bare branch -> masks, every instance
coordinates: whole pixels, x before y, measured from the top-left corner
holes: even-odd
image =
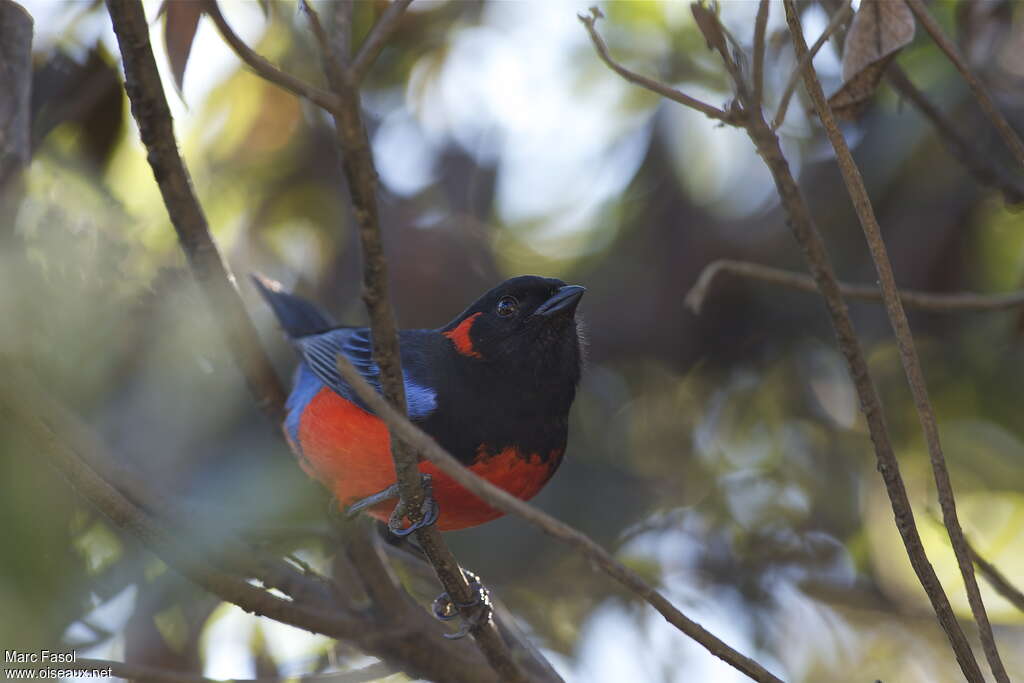
[[[362,118],[361,101],[355,70],[351,65],[351,3],[341,0],[336,7],[329,42],[331,50],[323,55],[324,67],[331,89],[340,102],[334,116],[337,142],[342,153],[342,163],[358,226],[363,260],[363,299],[369,314],[372,336],[373,358],[380,370],[381,387],[388,404],[402,414],[406,414],[406,400],[396,324],[388,293],[387,266],[382,243],[376,192],[377,175],[370,145]],[[416,537],[434,567],[440,581],[456,605],[476,605],[476,598],[461,568],[436,528],[432,525],[416,530]],[[390,429],[391,447],[400,493],[400,504],[412,524],[421,521],[425,493],[419,473],[417,456],[395,431]],[[525,676],[490,618],[477,618],[486,607],[482,605],[465,609],[472,624],[470,631],[494,670],[506,681],[526,681]],[[375,49],[371,45],[365,55],[367,69]]]
[[[852,7],[851,0],[844,0],[842,6],[835,12],[826,28],[803,58],[798,58],[797,64],[788,80],[779,103],[772,125],[773,130],[777,130],[785,121],[790,100],[807,64],[812,62],[815,56],[829,39],[852,14]]]
[[[193,191],[188,173],[176,145],[172,121],[149,40],[149,29],[141,3],[136,0],[109,0],[107,4],[122,55],[125,71],[125,86],[149,161],[180,243],[192,271],[204,294],[212,314],[222,322],[221,331],[259,406],[276,425],[284,419],[284,391],[238,294],[233,276],[224,262],[211,236],[206,218]]]
[[[391,430],[418,453],[433,463],[443,472],[489,505],[505,513],[518,515],[550,535],[577,549],[603,571],[652,605],[670,623],[718,657],[754,680],[777,682],[781,681],[753,660],[739,653],[678,610],[671,602],[634,572],[616,560],[603,548],[587,536],[494,485],[462,465],[431,438],[385,401],[359,374],[343,355],[337,358],[338,367],[345,380],[376,415],[385,421]]]
[[[666,98],[696,110],[711,118],[730,125],[736,125],[738,120],[736,113],[725,111],[703,102],[665,84],[638,74],[617,63],[611,56],[603,39],[596,29],[595,24],[597,19],[603,16],[596,7],[591,9],[592,15],[578,15],[579,19],[586,29],[593,43],[598,55],[606,65],[626,80],[649,90]]]
[[[730,274],[813,293],[820,293],[813,278],[807,275],[750,262],[724,259],[707,264],[683,301],[694,313],[699,314],[719,274]],[[1007,294],[987,295],[969,293],[937,294],[908,290],[900,290],[899,294],[904,306],[937,313],[986,312],[1009,310],[1024,307],[1024,290]],[[875,286],[840,283],[839,287],[843,298],[867,301],[883,302],[882,292]]]
[[[755,21],[753,45],[753,71],[752,75],[755,101],[763,104],[764,66],[764,61],[766,48],[765,43],[765,36],[767,23],[769,16],[770,4],[769,0],[760,0]]]
[[[968,546],[975,564],[992,587],[1019,610],[1024,612],[1024,593],[1010,582],[998,568],[980,555],[968,542]]]
[[[782,151],[778,136],[765,120],[762,110],[752,99],[739,78],[733,80],[747,114],[743,126],[771,173],[795,237],[806,259],[812,276],[822,295],[836,335],[839,348],[847,362],[849,373],[856,389],[874,447],[878,464],[892,507],[896,524],[915,572],[930,600],[940,623],[949,638],[962,669],[971,683],[983,680],[977,662],[924,549],[884,418],[881,402],[869,371],[863,350],[857,337],[822,236],[814,222]],[[794,8],[786,1],[787,19],[800,25]],[[802,50],[797,50],[798,61],[809,51],[801,41]],[[731,74],[727,55],[723,55]]]
[[[893,62],[887,69],[886,76],[890,85],[901,95],[911,102],[918,110],[935,128],[939,138],[952,156],[958,160],[982,185],[1000,190],[1008,204],[1024,204],[1024,183],[1018,178],[1006,173],[989,155],[982,154],[962,135],[956,129],[952,123],[913,83],[902,68]]]
[[[380,618],[382,612],[350,610],[333,598],[340,590],[318,575],[306,576],[275,558],[261,557],[230,537],[206,538],[201,521],[171,512],[171,524],[164,516],[165,508],[158,495],[129,483],[131,496],[119,488],[125,483],[108,449],[82,421],[52,398],[15,360],[0,355],[0,369],[18,391],[0,391],[0,424],[14,423],[45,458],[93,505],[120,527],[133,534],[171,566],[209,592],[252,613],[349,642],[368,653],[401,666],[409,674],[436,680],[457,680],[466,683],[495,683],[500,679],[486,666],[484,658],[470,643],[445,639],[435,620],[411,601],[407,610]],[[246,577],[258,578],[265,587],[279,588],[293,599],[282,599],[245,581]],[[141,506],[131,498],[138,495],[152,497]]]
[[[337,99],[335,95],[305,82],[281,70],[249,47],[233,30],[227,22],[220,10],[216,0],[206,0],[206,12],[210,16],[222,37],[240,59],[258,75],[264,79],[299,97],[307,99],[329,112],[333,112],[337,107]]]
[[[355,81],[361,82],[376,60],[391,35],[397,27],[405,11],[413,0],[393,0],[388,6],[375,24],[359,49],[351,67]]]
[[[979,104],[992,123],[1019,164],[1024,168],[1024,142],[999,110],[982,82],[971,70],[965,59],[951,40],[947,37],[939,24],[921,0],[906,0],[907,4],[940,49],[961,74],[972,90]]]
[[[999,655],[974,572],[972,560],[957,515],[954,495],[940,440],[937,424],[905,311],[902,305],[885,244],[868,194],[859,170],[833,115],[812,65],[809,61],[804,71],[804,83],[835,152],[847,189],[864,232],[877,272],[888,316],[891,322],[902,362],[928,448],[945,525],[955,552],[987,659],[997,680],[1006,683],[1009,679]],[[784,0],[787,18],[796,51],[801,57],[808,53],[794,0]],[[966,656],[960,662],[977,665],[976,661],[966,662]]]

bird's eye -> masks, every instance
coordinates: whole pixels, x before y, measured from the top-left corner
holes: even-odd
[[[497,314],[502,317],[509,317],[515,315],[519,309],[519,303],[514,297],[506,296],[499,300],[496,310]]]

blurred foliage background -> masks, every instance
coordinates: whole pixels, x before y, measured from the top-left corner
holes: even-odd
[[[722,256],[803,269],[766,171],[742,131],[729,129],[623,82],[598,61],[576,16],[589,2],[416,1],[371,74],[363,93],[377,163],[394,302],[402,327],[437,327],[505,276],[536,272],[584,285],[589,364],[572,416],[569,459],[535,503],[613,548],[713,632],[790,681],[953,681],[960,676],[898,538],[854,395],[816,296],[723,277],[698,317],[682,301],[704,265]],[[121,90],[118,52],[101,2],[25,2],[35,20],[34,153],[19,211],[1,220],[0,350],[30,368],[56,398],[78,413],[120,458],[187,505],[217,510],[227,526],[275,529],[302,558],[321,568],[332,550],[316,539],[328,502],[254,407],[184,264]],[[224,605],[182,579],[78,499],[19,430],[0,424],[0,641],[6,649],[77,647],[80,656],[106,657],[232,677],[294,675],[337,663],[368,661],[343,647]],[[163,54],[157,2],[146,2],[182,149],[219,244],[236,274],[262,271],[325,305],[340,321],[362,323],[358,248],[329,123],[322,112],[244,71],[205,18],[201,21],[181,94],[175,91]],[[884,86],[865,116],[846,130],[871,191],[901,286],[937,292],[1015,290],[1024,276],[1024,218],[965,172],[919,115]],[[572,681],[726,681],[740,678],[572,553],[514,518],[447,535],[457,555],[509,604],[562,673]],[[1024,586],[1024,431],[1017,394],[1024,381],[1019,313],[911,314],[967,533],[980,552]],[[718,105],[729,99],[721,64],[707,51],[685,2],[604,2],[601,30],[619,59]],[[881,306],[856,302],[852,312],[870,355],[929,554],[958,612],[970,620],[961,580],[940,522],[925,449]],[[872,283],[875,274],[827,144],[798,98],[780,132],[843,279]],[[1018,130],[1024,130],[1024,5],[961,0],[933,6]],[[226,18],[257,51],[308,81],[321,82],[319,61],[305,17],[292,2],[223,2]],[[898,60],[986,157],[1011,163],[957,74],[922,32]],[[1024,676],[1024,616],[981,583],[1010,675]],[[772,4],[766,77],[768,102],[776,102],[794,66],[780,5]],[[246,278],[238,284],[284,377],[295,360]],[[723,20],[748,45],[756,1],[731,0],[722,4]],[[830,43],[815,62],[829,93],[840,84],[838,49]],[[807,4],[803,24],[812,40],[829,20],[821,6]],[[358,2],[356,32],[366,32],[382,2]]]

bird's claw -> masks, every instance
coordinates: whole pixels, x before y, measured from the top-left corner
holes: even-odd
[[[491,617],[493,610],[489,592],[482,584],[476,574],[467,570],[462,570],[469,581],[469,586],[474,594],[474,599],[466,603],[460,603],[452,599],[446,591],[433,601],[432,610],[435,617],[442,621],[449,621],[462,615],[467,610],[475,609],[471,615],[463,617],[463,622],[458,632],[442,634],[448,639],[459,639],[464,637],[475,627],[488,621]]]
[[[439,514],[439,507],[433,497],[430,474],[420,474],[424,490],[424,497],[420,512],[420,519],[407,527],[403,526],[402,521],[407,514],[406,505],[401,499],[398,484],[393,484],[385,489],[360,500],[347,508],[346,515],[351,518],[361,512],[378,504],[396,498],[400,498],[390,517],[387,525],[390,532],[395,535],[401,537],[407,536],[418,529],[432,525],[437,521]]]
[[[402,526],[402,521],[405,516],[404,503],[399,502],[388,521],[388,530],[397,537],[405,537],[417,530],[432,525],[437,521],[439,514],[439,508],[428,487],[421,508],[421,517],[419,521],[411,523],[408,527]]]

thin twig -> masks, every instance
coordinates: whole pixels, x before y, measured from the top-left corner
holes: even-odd
[[[284,417],[284,391],[237,291],[234,278],[221,256],[211,236],[206,218],[194,193],[189,176],[176,144],[171,116],[149,40],[149,28],[141,3],[130,0],[108,0],[107,4],[122,55],[125,72],[125,86],[148,158],[165,204],[190,267],[204,294],[211,313],[221,321],[220,328],[227,346],[241,370],[258,405],[274,424],[282,424]]]
[[[634,72],[616,62],[611,56],[607,46],[595,27],[595,20],[603,16],[597,8],[591,8],[592,15],[579,14],[578,18],[585,27],[592,41],[599,56],[606,65],[626,80],[658,94],[666,98],[696,110],[711,118],[730,125],[736,125],[738,120],[736,115],[708,104],[667,85]]]
[[[755,21],[753,44],[753,61],[752,74],[754,94],[754,98],[758,103],[763,103],[764,70],[764,61],[766,48],[765,43],[765,36],[770,7],[770,0],[760,0]]]
[[[699,314],[719,274],[730,274],[813,293],[820,293],[813,278],[808,275],[745,261],[722,259],[708,264],[702,271],[697,280],[684,299],[684,304],[695,313]],[[971,293],[937,294],[910,290],[900,290],[899,294],[904,306],[937,313],[990,312],[1009,310],[1024,307],[1024,290],[1006,294],[987,295]],[[840,282],[839,287],[843,298],[877,302],[884,301],[878,286],[849,284]]]
[[[739,653],[678,610],[669,600],[642,579],[639,575],[616,560],[603,548],[586,535],[530,505],[484,479],[461,464],[430,437],[387,403],[359,374],[343,356],[338,356],[338,367],[345,380],[376,415],[386,422],[391,430],[444,473],[489,505],[505,513],[518,515],[548,534],[579,550],[599,568],[653,606],[670,623],[712,653],[756,681],[781,681],[753,660]]]
[[[258,75],[264,79],[299,97],[307,99],[329,112],[333,112],[337,106],[337,99],[335,95],[303,81],[280,69],[250,48],[233,30],[227,22],[220,10],[216,0],[206,0],[206,12],[211,18],[222,37],[240,59]]]
[[[898,64],[893,63],[886,69],[886,76],[890,85],[901,95],[913,104],[918,110],[935,128],[939,138],[952,156],[958,160],[974,177],[981,184],[1001,191],[1006,202],[1010,204],[1024,204],[1024,183],[1018,178],[1010,176],[990,155],[980,153],[955,127],[949,119],[915,86],[906,73]]]
[[[362,81],[366,74],[370,69],[398,25],[406,9],[411,4],[412,0],[393,0],[388,6],[373,27],[360,47],[354,59],[351,67],[354,79],[358,82]]]
[[[321,51],[326,52],[329,48],[328,39],[318,14],[312,5],[310,0],[299,0],[299,6],[306,15],[315,38]]]
[[[1019,164],[1024,168],[1024,143],[997,107],[981,80],[975,75],[953,42],[947,37],[939,24],[921,0],[906,0],[907,4],[935,43],[966,80],[982,109],[990,120]]]
[[[336,7],[329,38],[330,52],[323,55],[324,68],[332,91],[340,103],[334,115],[337,142],[341,151],[343,169],[358,226],[363,260],[363,299],[370,317],[373,357],[380,371],[380,383],[387,403],[402,414],[406,414],[406,400],[396,324],[388,293],[387,266],[380,230],[377,196],[377,174],[370,145],[362,118],[361,96],[351,57],[352,5],[343,0]],[[439,580],[456,605],[475,605],[477,600],[461,568],[434,525],[417,529],[416,537],[434,567]],[[527,681],[526,677],[513,657],[491,618],[477,618],[487,607],[481,606],[466,608],[464,617],[471,620],[470,632],[494,670],[506,681]],[[391,447],[400,493],[400,503],[411,523],[420,522],[425,493],[420,476],[417,456],[392,428]],[[364,65],[367,69],[377,48],[366,48]]]
[[[957,514],[954,494],[925,380],[904,308],[901,302],[890,260],[869,196],[860,173],[827,101],[812,64],[808,62],[804,71],[804,83],[835,152],[845,184],[861,224],[878,275],[887,313],[895,335],[901,360],[914,401],[929,453],[943,517],[961,572],[986,656],[996,679],[1002,683],[1008,683],[1009,679],[1000,657],[976,579],[972,561]],[[794,0],[785,0],[785,8],[795,49],[802,57],[807,51]]]
[[[210,238],[206,221],[189,185],[188,177],[176,148],[170,116],[149,42],[149,33],[142,5],[136,0],[109,0],[108,6],[118,38],[126,71],[126,89],[161,190],[185,251],[204,286],[221,296],[212,301],[212,307],[225,322],[228,332],[235,332],[239,344],[249,344],[248,348],[232,348],[237,358],[262,360],[269,373],[260,384],[250,379],[250,387],[274,422],[280,424],[283,420],[283,393],[259,343],[258,337],[239,300],[230,278]],[[395,647],[401,661],[417,661],[409,668],[434,671],[433,677],[446,679],[454,677],[468,681],[491,680],[490,670],[464,658],[438,657],[437,652],[449,649],[436,641],[441,637],[437,628],[427,631],[421,623],[416,632],[416,652],[403,651],[410,644],[400,638],[387,646]],[[457,601],[468,602],[471,598],[467,582],[462,594],[453,587],[448,589]],[[406,629],[419,618],[432,619],[421,610],[405,617]],[[368,154],[370,149],[360,122],[357,118],[363,154]],[[239,321],[231,318],[233,311],[239,312],[248,328],[241,335]],[[380,650],[384,646],[372,639],[367,644],[368,651]],[[487,625],[498,645],[502,645],[491,621]],[[375,175],[370,165],[370,183],[375,182]],[[215,593],[217,586],[202,584]],[[243,582],[244,590],[257,590]],[[460,644],[453,652],[466,652]],[[253,377],[249,367],[245,367],[247,377]],[[327,635],[335,635],[336,631],[323,630]],[[373,636],[379,631],[371,630],[366,636]],[[358,116],[358,98],[355,107]]]
[[[896,525],[913,567],[932,604],[941,625],[953,645],[954,651],[968,679],[973,682],[982,680],[980,669],[950,606],[948,599],[926,555],[884,418],[881,401],[870,374],[865,355],[856,334],[821,233],[812,219],[806,203],[789,167],[776,132],[769,127],[760,108],[751,102],[741,83],[736,83],[737,92],[748,100],[745,104],[748,115],[744,121],[744,126],[755,147],[771,173],[797,242],[804,254],[811,274],[819,288],[835,332],[838,346],[848,365],[848,370],[855,387],[876,454],[877,462],[893,511]],[[787,18],[791,8],[787,2]]]
[[[785,121],[789,103],[804,70],[828,40],[852,14],[852,7],[851,0],[844,0],[842,6],[835,12],[826,28],[803,58],[799,58],[797,64],[787,82],[772,124],[773,130],[777,130]]]
[[[1002,596],[1019,610],[1024,612],[1024,593],[1010,582],[998,568],[979,554],[968,542],[973,561],[994,590]]]
[[[836,334],[838,346],[848,365],[848,370],[855,387],[876,454],[877,462],[893,511],[896,525],[916,574],[931,602],[940,623],[949,638],[962,669],[971,683],[982,680],[980,669],[950,606],[948,599],[926,555],[887,428],[879,395],[871,377],[864,353],[854,328],[821,234],[811,217],[809,210],[782,151],[778,136],[766,122],[761,110],[748,100],[746,104],[748,115],[744,121],[744,126],[755,147],[771,173],[797,242],[804,254],[811,274],[819,288]],[[746,94],[740,82],[735,85],[742,98]],[[792,8],[787,4],[787,19]]]

